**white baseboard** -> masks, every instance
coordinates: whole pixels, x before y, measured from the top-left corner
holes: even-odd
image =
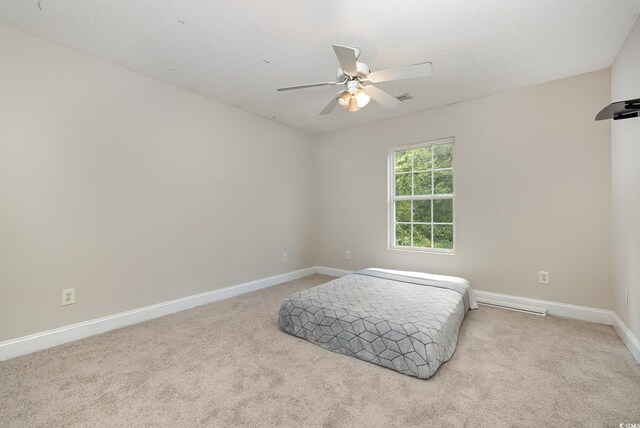
[[[598,323],[612,325],[611,311],[607,310],[587,307],[536,299],[478,290],[473,289],[478,303],[489,302],[499,302],[507,306],[511,304],[515,305],[536,307],[545,309],[547,314],[557,316]]]
[[[331,276],[336,277],[340,277],[348,274],[354,272],[348,270],[325,267],[319,266],[317,268],[317,273],[323,275]]]
[[[618,316],[615,312],[612,312],[612,322],[613,327],[623,342],[627,347],[639,365],[640,363],[640,342]]]
[[[268,287],[314,274],[318,271],[316,267],[308,268],[265,278],[182,298],[103,317],[18,338],[0,342],[0,361],[5,360],[113,330],[181,311]]]

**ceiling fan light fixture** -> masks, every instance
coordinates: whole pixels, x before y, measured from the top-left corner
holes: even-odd
[[[356,103],[359,108],[362,108],[366,106],[369,102],[371,98],[362,90],[358,90],[355,95]]]
[[[344,91],[338,98],[337,100],[339,105],[344,108],[348,108],[351,97],[351,95],[348,91]]]
[[[347,107],[347,110],[351,112],[354,112],[360,110],[360,107],[359,107],[355,96],[351,96],[351,98]]]

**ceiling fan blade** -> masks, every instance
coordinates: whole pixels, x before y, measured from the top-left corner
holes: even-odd
[[[426,62],[418,64],[402,67],[388,69],[370,73],[367,80],[373,83],[385,82],[389,81],[407,79],[432,76],[433,72],[432,62]]]
[[[337,104],[337,98],[345,91],[340,91],[332,100],[319,114],[324,115],[328,114],[334,109]]]
[[[336,85],[341,82],[320,82],[322,83],[317,83],[298,85],[291,86],[278,88],[277,91],[285,91],[301,89],[315,87],[328,86],[332,86]]]
[[[373,99],[384,106],[388,108],[396,108],[403,103],[402,101],[386,92],[372,85],[368,85],[363,88],[364,92]]]
[[[355,48],[348,47],[334,44],[332,45],[341,67],[342,71],[347,75],[353,77],[357,76],[357,66],[356,61],[357,57],[357,53]]]

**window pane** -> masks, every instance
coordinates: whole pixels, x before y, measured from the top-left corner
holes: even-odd
[[[411,225],[405,224],[396,224],[396,246],[411,246]]]
[[[434,194],[453,194],[453,170],[444,170],[442,171],[434,171]]]
[[[427,170],[432,168],[431,149],[430,147],[423,147],[414,150],[414,170],[418,171],[421,170]]]
[[[422,222],[431,223],[431,200],[426,200],[424,201],[413,201],[413,222]]]
[[[413,247],[425,247],[432,248],[431,242],[431,225],[413,225]]]
[[[407,174],[396,174],[396,196],[411,195],[411,173]]]
[[[434,168],[449,168],[453,166],[452,155],[453,147],[449,144],[445,144],[439,145],[433,147],[434,153]]]
[[[429,195],[432,193],[431,188],[431,172],[423,172],[421,173],[414,173],[414,195]]]
[[[411,201],[395,201],[395,212],[396,222],[411,222]]]
[[[449,249],[453,249],[453,225],[433,225],[434,231],[434,247],[437,248]]]
[[[404,150],[395,152],[395,172],[410,172],[412,169],[412,150]]]
[[[433,201],[433,222],[440,223],[453,223],[453,199],[437,199]]]

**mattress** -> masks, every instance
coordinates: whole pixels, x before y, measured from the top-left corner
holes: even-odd
[[[431,377],[442,364],[450,359],[456,348],[459,329],[468,310],[477,307],[469,282],[461,278],[413,272],[395,271],[371,268],[352,273],[323,284],[291,295],[285,298],[279,310],[279,328],[285,332],[311,342],[324,349],[350,356],[394,370],[403,374],[424,379]]]

